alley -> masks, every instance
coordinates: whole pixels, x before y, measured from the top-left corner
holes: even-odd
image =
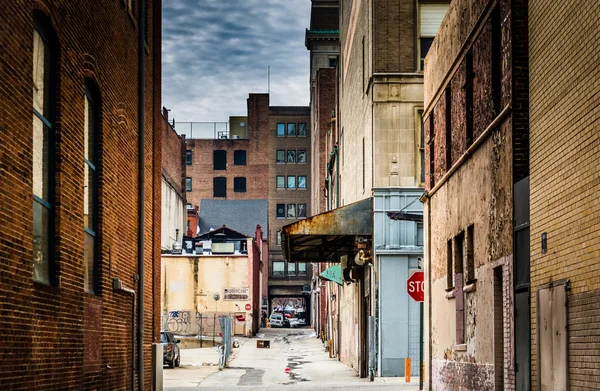
[[[381,389],[386,390],[418,390],[418,383],[404,384],[404,378],[378,378],[373,384],[366,379],[359,379],[353,370],[337,360],[329,358],[328,353],[324,351],[322,342],[315,337],[312,329],[262,329],[254,339],[239,338],[240,347],[234,349],[229,368],[219,371],[216,365],[209,365],[216,363],[217,356],[216,349],[182,349],[182,363],[180,368],[164,369],[164,390],[169,391],[191,390],[199,388],[209,390],[235,390],[239,389],[258,390],[272,390],[284,388],[288,390],[333,390],[351,387],[355,390]],[[270,340],[270,349],[257,348],[255,342],[259,340]],[[286,368],[290,368],[290,372],[286,374]]]

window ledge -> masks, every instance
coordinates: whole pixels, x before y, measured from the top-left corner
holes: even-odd
[[[471,293],[476,291],[476,284],[477,280],[475,280],[467,283],[463,288],[463,292],[466,293]]]
[[[451,299],[455,298],[455,289],[453,288],[449,288],[451,289],[446,289],[445,296],[446,299]]]
[[[453,350],[457,352],[463,352],[467,351],[467,345],[465,344],[457,344],[453,345]]]

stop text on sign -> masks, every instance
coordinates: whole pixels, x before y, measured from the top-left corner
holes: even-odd
[[[424,300],[425,283],[424,282],[424,273],[421,271],[415,271],[407,280],[407,292],[412,299],[418,302],[423,302]]]

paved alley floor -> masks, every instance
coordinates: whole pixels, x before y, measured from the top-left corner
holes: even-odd
[[[216,348],[194,349],[181,349],[181,367],[172,369],[165,368],[163,374],[165,391],[179,391],[200,389],[205,390],[236,390],[240,389],[253,390],[340,390],[348,388],[355,390],[418,390],[418,383],[404,383],[404,379],[377,379],[373,382],[358,378],[353,369],[335,359],[330,359],[321,342],[310,329],[261,329],[260,335],[251,339],[239,337],[240,347],[233,350],[233,357],[230,361],[229,368],[219,371],[216,365],[218,354]],[[257,348],[255,342],[260,339],[270,340],[270,349]],[[286,368],[290,368],[290,372],[286,374]]]

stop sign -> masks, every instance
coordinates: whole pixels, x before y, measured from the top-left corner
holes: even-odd
[[[418,302],[424,302],[424,287],[425,289],[424,280],[424,272],[420,271],[416,271],[408,278],[407,283],[407,292],[412,299]]]
[[[245,305],[245,309],[247,310],[251,310],[251,303],[250,305],[249,303]]]

